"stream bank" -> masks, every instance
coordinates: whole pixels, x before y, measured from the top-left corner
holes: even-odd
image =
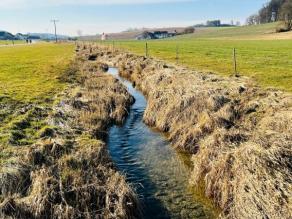
[[[128,182],[135,187],[137,193],[140,198],[143,211],[143,218],[147,219],[158,218],[156,219],[176,218],[193,219],[216,218],[219,214],[217,210],[207,198],[202,198],[205,196],[198,192],[194,193],[189,183],[189,177],[193,166],[188,165],[190,157],[185,156],[172,148],[170,144],[163,135],[145,125],[143,121],[143,115],[146,108],[147,102],[142,93],[135,89],[129,81],[125,80],[118,75],[118,70],[114,68],[110,68],[108,72],[116,77],[127,87],[129,92],[135,99],[135,103],[130,109],[128,118],[122,126],[116,126],[112,127],[109,133],[108,144],[110,155],[119,170],[125,174]]]
[[[94,49],[94,54],[99,62],[106,63],[119,69],[121,75],[137,86],[147,98],[147,106],[143,118],[146,124],[167,134],[171,142],[176,149],[191,154],[194,167],[190,177],[194,188],[198,187],[203,180],[205,187],[205,194],[212,199],[223,211],[220,217],[235,218],[291,218],[291,209],[292,185],[291,181],[292,133],[292,95],[278,90],[264,90],[247,78],[223,77],[214,74],[194,71],[180,67],[170,65],[164,62],[123,52],[109,50],[100,47]]]
[[[113,125],[123,123],[127,116],[130,107],[134,100],[125,87],[114,77],[105,73],[106,66],[92,61],[77,49],[76,57],[72,62],[70,69],[60,78],[68,83],[67,88],[55,98],[55,104],[44,114],[40,105],[36,110],[36,115],[40,114],[47,125],[43,130],[39,130],[40,134],[39,138],[35,144],[22,146],[10,146],[15,152],[14,156],[0,164],[0,218],[19,219],[41,219],[45,218],[88,219],[94,218],[103,219],[114,219],[119,218],[123,219],[140,218],[140,206],[138,198],[132,188],[127,184],[124,176],[118,172],[108,152],[105,142],[109,128]],[[19,122],[23,126],[27,124]]]

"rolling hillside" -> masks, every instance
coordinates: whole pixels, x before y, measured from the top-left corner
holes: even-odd
[[[276,22],[274,23],[270,23],[259,25],[246,26],[234,27],[213,27],[201,28],[197,28],[195,33],[194,34],[179,36],[179,38],[188,39],[198,38],[203,39],[213,39],[211,38],[218,39],[222,38],[225,39],[233,39],[231,40],[240,39],[292,39],[292,32],[280,33],[276,33],[276,28],[282,24],[280,22]]]

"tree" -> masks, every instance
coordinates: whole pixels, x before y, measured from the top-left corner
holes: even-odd
[[[221,21],[219,20],[214,20],[210,21],[207,21],[207,26],[212,27],[220,27],[221,25]]]
[[[271,0],[271,1],[268,5],[269,16],[270,18],[269,17],[270,22],[278,21],[280,17],[279,14],[280,14],[281,6],[284,4],[285,0]]]
[[[284,19],[286,29],[289,30],[291,30],[292,28],[292,0],[286,0],[283,5],[282,4],[280,16],[283,21]]]
[[[258,14],[254,14],[254,15],[249,16],[246,21],[246,24],[249,25],[256,25],[260,23],[260,19]]]
[[[269,12],[269,8],[267,5],[265,6],[261,9],[260,8],[259,15],[259,20],[261,24],[263,23],[267,23],[271,21],[270,10]]]
[[[193,27],[188,27],[184,29],[183,33],[186,34],[190,34],[195,32],[195,28]]]
[[[266,4],[259,10],[258,15],[257,13],[259,23],[266,23],[273,22],[281,20],[280,15],[282,5],[288,0],[272,0]],[[252,19],[251,18],[253,17],[249,17],[247,23],[250,24],[254,23]],[[254,16],[253,14],[252,16]]]

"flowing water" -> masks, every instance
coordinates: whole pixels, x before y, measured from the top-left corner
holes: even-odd
[[[215,218],[217,214],[211,203],[202,196],[200,191],[195,191],[191,187],[188,182],[191,171],[191,165],[188,156],[181,154],[174,150],[164,136],[148,127],[143,122],[143,115],[147,104],[146,100],[142,94],[132,86],[130,82],[119,77],[117,69],[111,67],[108,72],[120,80],[134,97],[136,101],[132,107],[128,118],[123,126],[115,126],[111,128],[109,135],[108,143],[111,156],[120,171],[125,174],[129,183],[133,185],[137,192],[142,203],[142,208],[145,219],[152,218],[150,219],[181,218]]]

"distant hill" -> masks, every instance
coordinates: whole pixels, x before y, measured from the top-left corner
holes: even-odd
[[[277,26],[281,25],[281,22],[273,22],[275,23],[270,23],[258,25],[245,26],[235,27],[214,27],[196,28],[195,33],[186,35],[179,36],[175,39],[228,39],[238,40],[239,39],[258,40],[267,39],[265,40],[282,39],[292,39],[292,31],[284,33],[276,33]]]
[[[153,32],[156,31],[163,31],[174,32],[175,30],[179,33],[184,31],[186,27],[171,27],[167,28],[149,28],[137,29],[129,31],[125,31],[118,33],[108,33],[108,40],[127,40],[134,39],[139,35],[145,31]],[[101,37],[101,35],[95,35],[93,36],[85,36],[79,38],[82,40],[99,40]]]
[[[14,35],[8,32],[4,31],[1,31],[0,29],[0,40],[11,40],[15,39]]]
[[[38,37],[42,40],[53,40],[55,39],[55,35],[54,34],[46,33],[30,33],[27,35],[34,37]],[[63,35],[57,35],[58,39],[65,40],[69,38],[69,36]]]
[[[0,40],[19,40],[32,39],[49,40],[53,40],[55,39],[55,35],[54,34],[46,33],[30,33],[26,34],[18,33],[15,35],[12,34],[6,31],[0,30]],[[58,35],[58,39],[65,40],[69,39],[71,37],[64,35]]]

